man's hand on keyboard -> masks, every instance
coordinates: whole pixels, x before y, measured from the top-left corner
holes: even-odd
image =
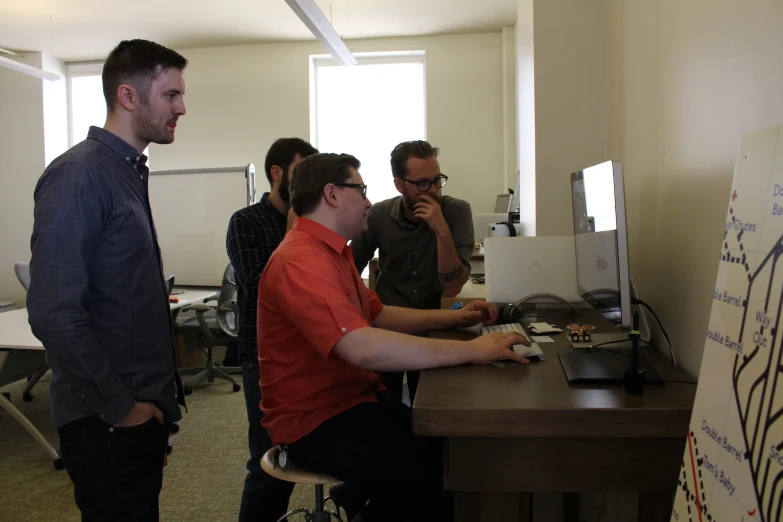
[[[458,327],[469,327],[481,323],[488,325],[492,324],[496,321],[498,312],[496,306],[490,302],[477,300],[472,302],[455,312],[457,314],[457,323],[453,326]]]
[[[483,335],[468,342],[475,348],[473,353],[474,357],[471,361],[474,364],[485,364],[497,361],[501,359],[507,359],[522,363],[529,363],[529,360],[511,350],[512,345],[521,344],[530,347],[530,342],[521,334],[514,332],[508,333],[494,333]]]

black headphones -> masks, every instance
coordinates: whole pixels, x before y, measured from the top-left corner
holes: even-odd
[[[502,324],[519,323],[524,316],[523,311],[514,304],[504,304],[498,306],[498,318],[495,324]]]
[[[508,229],[509,233],[509,237],[516,237],[516,229],[513,222],[499,222],[494,224],[498,226],[501,225],[506,225]],[[494,226],[493,229],[494,231]]]

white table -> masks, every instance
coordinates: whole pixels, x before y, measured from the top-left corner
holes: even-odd
[[[43,345],[32,333],[26,308],[0,313],[0,386],[4,386],[48,369]],[[34,425],[4,396],[0,394],[0,406],[19,422],[38,442],[53,459],[55,468],[62,469],[63,465],[57,452]],[[199,303],[218,294],[214,289],[197,288],[187,289],[173,296],[178,298],[178,303],[169,303],[173,314],[186,305]]]
[[[172,292],[171,297],[176,297],[179,301],[176,303],[170,303],[171,310],[177,310],[187,305],[203,303],[203,300],[217,296],[217,290],[206,288],[197,288],[181,289],[175,288]]]

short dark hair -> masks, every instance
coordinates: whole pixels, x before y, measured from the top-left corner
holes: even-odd
[[[325,186],[330,183],[341,183],[350,178],[351,174],[349,168],[359,169],[361,164],[359,160],[350,154],[317,153],[308,157],[296,165],[290,181],[290,203],[296,215],[303,216],[313,211],[318,205]]]
[[[432,147],[427,141],[419,140],[400,143],[391,151],[391,167],[393,176],[397,178],[404,178],[408,173],[407,162],[409,158],[413,157],[421,159],[427,159],[433,157],[437,158],[440,148]]]
[[[305,140],[298,138],[280,138],[275,141],[268,151],[265,160],[265,172],[271,188],[272,184],[271,170],[273,166],[278,166],[286,173],[297,154],[303,158],[316,154],[318,150]]]
[[[103,67],[102,76],[103,90],[108,112],[113,113],[117,99],[117,88],[123,84],[130,84],[139,92],[142,98],[146,97],[151,82],[166,70],[173,68],[183,71],[188,62],[182,55],[157,43],[139,39],[121,41],[110,53]]]

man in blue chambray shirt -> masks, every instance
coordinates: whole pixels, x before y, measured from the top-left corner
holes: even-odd
[[[276,479],[266,474],[260,466],[261,457],[272,447],[271,439],[262,426],[263,414],[260,408],[261,394],[256,332],[258,291],[260,277],[270,257],[285,236],[287,217],[290,208],[289,179],[294,167],[304,158],[318,152],[311,144],[299,138],[280,138],[272,144],[265,157],[265,171],[271,190],[263,195],[259,202],[235,212],[229,222],[226,242],[227,254],[234,269],[237,283],[238,333],[237,342],[242,361],[244,392],[249,425],[248,430],[249,457],[238,522],[276,522],[287,510],[294,484]]]
[[[108,113],[104,128],[91,127],[87,138],[48,165],[35,188],[34,226],[32,235],[31,282],[26,301],[33,333],[43,342],[52,372],[51,393],[53,416],[59,432],[62,457],[75,488],[74,497],[85,521],[156,521],[170,421],[180,420],[181,386],[174,359],[172,327],[161,257],[149,203],[147,158],[141,153],[151,143],[173,143],[178,117],[185,115],[183,71],[188,61],[174,51],[147,40],[122,41],[111,53],[104,64],[102,78]]]

